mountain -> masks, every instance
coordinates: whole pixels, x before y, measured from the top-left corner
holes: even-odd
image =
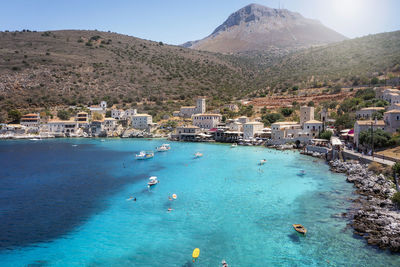
[[[342,41],[348,38],[324,26],[318,21],[305,18],[298,13],[283,9],[274,9],[256,4],[250,4],[230,15],[226,21],[215,29],[211,34],[202,40],[194,41],[189,41],[181,46],[190,48],[214,52],[229,53],[256,51],[265,51],[271,48],[290,49],[288,50]]]

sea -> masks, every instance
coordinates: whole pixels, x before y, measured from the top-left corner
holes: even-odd
[[[0,266],[221,266],[222,259],[232,266],[400,266],[400,256],[367,245],[365,240],[354,235],[347,219],[340,215],[352,210],[352,200],[357,199],[352,184],[347,183],[345,175],[329,172],[329,166],[323,161],[291,151],[278,151],[262,147],[240,146],[233,148],[226,144],[170,142],[162,139],[51,139],[45,140],[0,140]],[[167,141],[172,147],[168,152],[155,152],[154,159],[136,160],[134,155],[143,150],[151,150]],[[308,231],[305,237],[294,230],[291,224],[303,224]],[[158,176],[159,183],[151,188],[146,185],[150,176]],[[192,253],[195,248],[200,248],[200,256],[193,262]],[[196,152],[204,154],[199,158],[193,157]],[[261,159],[268,160],[264,165],[258,165]],[[176,200],[168,199],[176,193]]]

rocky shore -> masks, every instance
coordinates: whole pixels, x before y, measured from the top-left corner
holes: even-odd
[[[356,192],[360,197],[355,201],[359,204],[356,210],[352,216],[352,225],[355,234],[362,236],[367,240],[368,244],[377,246],[382,249],[388,249],[394,252],[400,252],[400,210],[392,203],[391,198],[396,191],[393,182],[387,179],[382,174],[377,175],[368,170],[367,165],[363,165],[355,162],[341,162],[337,160],[330,162],[331,170],[333,171],[347,174],[347,181],[354,184],[357,189]]]

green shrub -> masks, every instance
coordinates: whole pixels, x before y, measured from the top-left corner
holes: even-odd
[[[391,200],[392,200],[392,202],[396,204],[396,205],[400,207],[400,192],[396,192],[393,196]]]

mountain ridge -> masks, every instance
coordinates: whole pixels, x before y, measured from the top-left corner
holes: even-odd
[[[254,51],[263,51],[267,50],[271,47],[286,49],[296,49],[308,47],[312,45],[317,45],[324,44],[346,40],[346,37],[326,27],[319,21],[303,17],[300,13],[290,11],[286,9],[275,9],[257,4],[250,4],[233,13],[207,37],[199,40],[185,42],[182,46],[199,50],[224,53],[232,53]]]

